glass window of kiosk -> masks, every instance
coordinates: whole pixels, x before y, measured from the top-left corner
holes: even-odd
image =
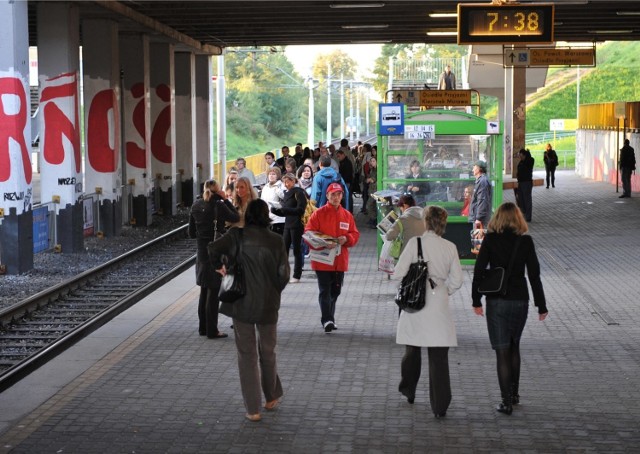
[[[475,162],[479,160],[487,161],[488,157],[492,155],[490,136],[466,135],[439,136],[431,140],[422,140],[406,139],[401,136],[386,136],[387,144],[385,156],[385,169],[381,189],[386,189],[413,195],[418,206],[437,205],[446,207],[450,216],[467,216],[469,202],[475,180],[472,169]]]

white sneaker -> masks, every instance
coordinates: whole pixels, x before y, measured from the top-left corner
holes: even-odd
[[[291,278],[289,282],[290,283],[299,283],[300,281],[300,279],[292,278]]]

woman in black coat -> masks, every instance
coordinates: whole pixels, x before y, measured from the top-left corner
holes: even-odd
[[[286,191],[280,208],[271,207],[271,212],[278,216],[285,217],[283,237],[287,254],[292,243],[293,244],[294,262],[294,272],[290,283],[298,283],[301,277],[303,264],[303,257],[301,253],[301,248],[302,236],[304,229],[301,218],[305,211],[308,200],[306,193],[302,188],[296,186],[296,176],[290,173],[285,175],[282,179],[286,188]]]
[[[189,237],[197,239],[196,283],[201,289],[198,306],[199,328],[199,334],[212,339],[229,337],[225,334],[218,331],[218,309],[219,303],[218,296],[221,280],[220,275],[213,269],[208,256],[207,245],[217,237],[225,233],[225,222],[239,222],[240,216],[237,211],[230,202],[225,199],[224,194],[215,180],[209,180],[204,183],[203,195],[195,201],[190,211],[189,230]]]
[[[540,268],[532,237],[524,234],[529,230],[522,214],[515,204],[508,202],[502,204],[496,211],[488,225],[488,232],[484,238],[475,265],[472,286],[473,309],[478,316],[484,315],[481,299],[482,295],[478,291],[485,269],[490,268],[503,267],[507,272],[506,295],[486,297],[486,316],[490,342],[497,355],[497,369],[502,401],[496,409],[500,412],[510,415],[514,405],[519,403],[520,356],[519,343],[527,319],[529,294],[525,274],[525,266],[533,294],[534,304],[538,308],[539,320],[544,321],[548,313],[542,284],[540,278]],[[509,273],[509,264],[513,253],[515,254],[512,268]]]

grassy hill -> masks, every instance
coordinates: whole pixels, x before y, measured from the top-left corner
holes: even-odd
[[[595,68],[580,68],[580,104],[584,104],[619,101],[640,101],[640,42],[611,42],[597,46],[596,55],[597,64]],[[527,98],[527,133],[549,131],[549,119],[576,118],[577,98],[577,68],[550,68],[545,86]]]

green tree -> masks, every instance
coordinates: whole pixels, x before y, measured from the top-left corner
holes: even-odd
[[[299,100],[303,87],[302,82],[295,73],[293,66],[281,52],[272,52],[270,48],[261,47],[249,50],[229,49],[225,59],[227,86],[228,123],[237,133],[246,132],[248,128],[258,133],[260,138],[268,134],[289,138],[295,135],[291,125],[296,124],[302,112],[302,106]],[[241,110],[243,115],[236,115]]]

